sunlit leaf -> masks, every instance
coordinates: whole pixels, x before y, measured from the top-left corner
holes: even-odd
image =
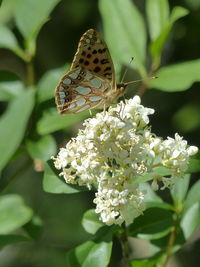
[[[23,51],[20,47],[16,38],[12,31],[7,27],[4,25],[0,24],[0,48],[5,48],[10,50],[19,56],[23,59],[25,56]]]
[[[1,118],[0,121],[0,159],[1,157],[0,164],[0,169],[3,168],[19,146],[22,140],[26,130],[28,120],[33,108],[34,102],[34,90],[28,90],[21,94],[15,99],[10,103],[8,108]]]
[[[94,209],[89,209],[91,210],[86,211],[83,216],[82,223],[83,226],[86,231],[91,234],[95,234],[99,228],[100,228],[105,225],[103,223],[99,218],[99,214],[95,213]]]
[[[24,90],[24,87],[21,81],[16,80],[14,81],[10,81],[0,82],[0,100],[3,101],[9,101],[13,99],[17,96],[21,94]]]
[[[195,156],[191,157],[189,161],[189,165],[187,170],[186,173],[190,173],[188,174],[200,172],[200,158],[197,157],[200,155],[200,152],[198,152]]]
[[[164,67],[161,68],[156,75],[160,78],[150,80],[150,83],[151,87],[164,91],[173,92],[179,91],[183,91],[189,89],[194,82],[200,81],[200,59],[196,59],[198,60],[194,60],[176,64],[170,66]]]
[[[53,167],[55,170],[55,168],[52,163],[51,167],[49,164],[45,164],[44,176],[43,181],[43,188],[45,192],[57,194],[61,194],[63,193],[67,194],[76,193],[85,190],[87,190],[86,187],[82,187],[73,185],[68,185],[64,180],[64,178],[59,178],[57,174],[53,171]],[[53,159],[52,162],[53,164]]]
[[[177,177],[173,179],[174,185],[170,192],[176,207],[182,209],[183,203],[186,196],[189,185],[190,179],[190,175],[187,174],[182,177]]]
[[[169,21],[169,7],[168,0],[150,0],[146,1],[146,7],[148,22],[149,30],[151,39],[153,40],[159,36],[159,35],[163,30],[166,26]]]
[[[41,103],[41,102],[54,98],[54,92],[55,88],[62,76],[66,73],[69,68],[69,66],[65,66],[60,68],[51,70],[46,72],[39,82],[37,86],[38,89],[37,94],[37,102]]]
[[[15,1],[11,0],[5,0],[7,1],[0,0],[1,3],[0,8],[0,23],[5,24],[6,24],[12,19],[14,7],[15,5]]]
[[[37,141],[27,140],[26,144],[27,146],[28,151],[33,159],[38,159],[44,161],[46,161],[51,158],[51,156],[55,155],[57,148],[56,143],[54,139],[51,135],[47,135],[42,137]]]
[[[187,15],[188,14],[188,10],[182,7],[178,6],[176,6],[172,11],[168,22],[165,26],[160,33],[160,34],[151,44],[151,53],[154,60],[155,61],[159,60],[163,48],[165,44],[169,34],[175,21],[182,17]]]
[[[10,195],[5,195],[0,197],[0,215],[1,213],[0,220],[0,234],[7,234],[15,230],[20,227],[26,223],[31,219],[32,215],[32,210],[28,207],[25,205],[23,200],[20,196],[16,195]]]
[[[194,204],[185,212],[180,224],[184,234],[184,236],[187,240],[191,235],[200,225],[200,202],[197,202]]]
[[[113,56],[115,58],[119,61],[124,64],[129,64],[131,57],[134,57],[134,61],[137,66],[137,68],[142,76],[146,75],[145,67],[144,66],[145,62],[146,50],[146,32],[144,23],[143,18],[138,10],[134,4],[134,2],[130,0],[108,0],[99,0],[99,6],[100,10],[103,21],[104,29],[107,42]]]
[[[155,267],[159,262],[160,264],[160,261],[162,257],[162,253],[160,252],[157,253],[157,254],[151,257],[144,257],[140,259],[135,259],[130,262],[130,266],[135,267]]]
[[[84,112],[76,115],[72,114],[62,115],[58,114],[56,110],[55,112],[47,113],[49,112],[44,113],[40,120],[38,122],[37,126],[37,130],[40,135],[45,135],[62,129],[66,129],[72,125],[88,117],[89,115],[89,113],[88,112]]]
[[[106,235],[102,236],[100,240],[96,241],[88,241],[84,243],[72,250],[67,254],[67,262],[69,266],[84,267],[107,267],[110,260],[112,247],[112,235],[111,231],[106,234]]]
[[[43,25],[49,18],[50,13],[60,0],[47,0],[43,1],[37,0],[15,0],[15,20],[18,28],[21,33],[26,41],[26,44],[30,53],[33,55],[35,52],[35,40],[40,30]]]
[[[184,210],[186,210],[191,207],[191,206],[197,202],[200,202],[200,180],[198,180],[191,188],[189,191],[184,204]]]

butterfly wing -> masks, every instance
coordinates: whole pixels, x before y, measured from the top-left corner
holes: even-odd
[[[84,33],[80,40],[77,51],[74,57],[70,70],[72,70],[79,67],[82,67],[103,78],[104,79],[105,78],[110,81],[111,85],[110,87],[114,90],[116,88],[115,75],[114,67],[108,48],[106,44],[102,38],[99,34],[99,33],[92,29],[90,29]]]
[[[82,67],[77,68],[70,71],[64,76],[62,78],[55,91],[55,97],[57,106],[59,113],[63,114],[70,113],[79,113],[96,107],[101,106],[105,103],[106,99],[105,100],[106,92],[110,90],[110,81],[107,79],[97,75],[95,75],[86,69]]]

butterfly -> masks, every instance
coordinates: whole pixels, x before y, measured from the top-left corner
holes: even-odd
[[[123,94],[126,87],[129,83],[122,83],[116,84],[114,66],[107,46],[103,39],[98,32],[92,29],[88,29],[82,36],[79,42],[77,51],[75,55],[69,72],[61,78],[61,79],[55,90],[55,100],[59,114],[78,113],[95,108],[102,108],[113,103],[113,101]]]

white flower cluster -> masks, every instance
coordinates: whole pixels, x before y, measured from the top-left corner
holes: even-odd
[[[67,143],[65,148],[61,148],[57,156],[54,160],[55,167],[63,171],[59,174],[63,176],[66,182],[72,184],[85,185],[90,189],[92,185],[96,186],[97,190],[94,201],[96,205],[96,212],[100,214],[101,220],[108,225],[115,224],[121,224],[122,222],[131,223],[144,209],[144,192],[141,191],[138,184],[134,183],[134,179],[139,176],[147,174],[151,174],[154,185],[157,189],[157,180],[161,181],[166,185],[170,184],[172,177],[180,175],[187,169],[189,157],[197,152],[198,148],[193,146],[187,147],[187,142],[181,138],[177,133],[174,139],[170,138],[163,140],[152,133],[148,126],[149,120],[148,115],[153,114],[155,110],[141,106],[139,97],[135,96],[134,98],[120,103],[115,107],[97,114],[94,118],[87,119],[84,123],[84,130],[79,130],[78,135]],[[155,174],[153,169],[157,167],[163,167],[170,171],[170,175],[166,178]]]

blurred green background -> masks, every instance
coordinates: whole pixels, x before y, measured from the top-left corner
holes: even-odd
[[[27,154],[22,152],[26,149],[22,145],[19,151],[13,156],[11,161],[1,173],[1,180],[2,192],[19,194],[23,197],[26,204],[34,210],[36,224],[29,222],[24,229],[17,232],[22,233],[31,229],[36,242],[23,242],[10,245],[0,251],[0,266],[7,267],[31,267],[50,267],[54,266],[59,267],[66,266],[65,254],[68,249],[79,244],[90,237],[81,226],[81,219],[84,212],[90,208],[94,208],[92,201],[94,197],[94,192],[83,192],[76,194],[52,194],[44,192],[42,185],[43,173],[35,171],[30,157],[27,164]],[[102,18],[99,10],[98,1],[94,0],[61,0],[55,7],[51,13],[49,19],[44,25],[38,35],[36,54],[34,59],[35,79],[37,83],[48,70],[60,68],[71,62],[75,53],[80,36],[88,29],[93,28],[103,34]],[[200,96],[199,83],[195,81],[188,90],[177,92],[165,92],[157,89],[147,90],[141,100],[144,105],[155,109],[156,113],[152,116],[151,121],[153,132],[162,137],[173,136],[176,131],[186,139],[188,143],[200,147]],[[195,0],[186,0],[180,1],[170,0],[170,9],[177,5],[181,5],[189,10],[189,14],[176,22],[167,40],[162,57],[161,65],[168,65],[200,58],[200,2]],[[25,65],[22,60],[9,50],[0,47],[0,81],[12,80],[18,77],[23,80],[25,79]],[[199,266],[198,261],[200,257],[200,247],[199,234],[195,235],[183,249],[174,256],[169,266]],[[23,45],[23,39],[13,20],[13,13],[15,0],[4,0],[0,12],[0,22],[9,26],[17,37],[19,44]],[[57,141],[58,146],[62,146],[63,140],[67,140],[76,133],[82,122],[78,122],[69,128],[60,131],[56,131],[52,134]],[[147,22],[145,10],[145,1],[135,0],[134,2]],[[138,79],[138,75],[130,66],[125,81]],[[54,100],[50,99],[40,106],[41,112],[51,107],[55,108]],[[139,85],[136,84],[128,89],[127,97],[131,97],[137,92]],[[3,114],[7,107],[7,102],[1,100],[0,110]],[[19,165],[24,167],[22,172],[17,169]],[[127,62],[136,55],[130,54]],[[199,177],[194,175],[192,183]],[[123,41],[119,35],[119,43]],[[37,223],[43,227],[36,227]],[[145,244],[140,246],[143,250]],[[167,198],[168,194],[163,196]],[[181,75],[178,79],[182,79]]]

